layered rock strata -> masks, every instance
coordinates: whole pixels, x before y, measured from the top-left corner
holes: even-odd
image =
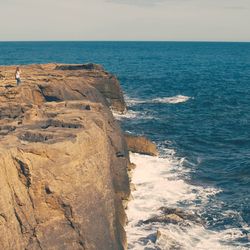
[[[48,64],[46,65],[32,65],[22,67],[22,82],[20,86],[16,86],[14,76],[15,67],[0,67],[0,191],[0,249],[10,250],[53,249],[84,249],[113,250],[126,249],[126,237],[123,227],[126,222],[126,217],[122,203],[130,196],[129,182],[127,171],[129,164],[129,158],[125,140],[119,126],[113,117],[110,108],[122,113],[126,109],[119,83],[115,77],[103,70],[101,66],[91,64],[83,65],[68,65]]]

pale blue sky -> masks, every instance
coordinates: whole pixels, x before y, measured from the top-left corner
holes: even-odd
[[[210,41],[250,41],[250,0],[88,0],[0,0],[0,41],[9,40],[147,40]]]

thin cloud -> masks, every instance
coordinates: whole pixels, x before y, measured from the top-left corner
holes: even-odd
[[[225,8],[225,9],[232,10],[248,10],[248,8],[243,6],[228,6],[226,7]]]
[[[159,5],[163,3],[170,2],[174,3],[179,2],[189,2],[194,4],[198,4],[196,0],[104,0],[107,2],[113,3],[130,5],[139,6],[154,6]],[[209,1],[204,0],[200,2],[209,2],[211,3],[218,8],[220,8],[221,4],[225,6],[223,6],[224,9],[237,10],[245,10],[249,9],[248,7],[241,5],[231,5],[230,2],[233,3],[233,0],[228,0],[230,1],[224,0],[222,0],[219,5],[218,2],[213,0]],[[240,0],[244,2],[249,1],[247,0]]]

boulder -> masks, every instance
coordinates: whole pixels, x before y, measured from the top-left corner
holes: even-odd
[[[143,221],[144,224],[155,223],[163,223],[170,224],[168,223],[177,224],[191,224],[189,223],[203,224],[203,222],[202,220],[196,213],[188,212],[178,208],[174,208],[162,207],[159,209],[161,210],[161,214],[159,215],[157,215],[147,220]]]
[[[200,224],[204,224],[204,222],[201,218],[196,212],[190,211],[184,211],[184,210],[179,208],[175,208],[161,207],[160,210],[161,210],[163,214],[168,215],[174,214],[178,216],[184,220],[189,221],[193,223]]]
[[[159,154],[157,148],[156,144],[155,144],[144,136],[137,136],[129,134],[125,134],[125,137],[129,152],[130,151],[136,153],[144,154],[153,156],[157,156]]]

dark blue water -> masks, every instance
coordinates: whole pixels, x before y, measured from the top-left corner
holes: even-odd
[[[13,43],[0,43],[0,65],[56,62],[65,63],[74,63],[93,62],[103,64],[107,70],[117,75],[127,96],[138,101],[130,106],[130,110],[142,114],[136,119],[125,119],[122,124],[123,128],[132,132],[146,135],[155,141],[162,148],[166,147],[174,149],[177,155],[186,159],[186,167],[191,169],[191,183],[218,188],[222,191],[211,199],[207,204],[204,216],[208,227],[216,231],[226,228],[239,228],[247,236],[240,239],[241,243],[249,246],[248,226],[250,226],[250,43],[204,43],[146,42],[69,42]],[[179,95],[191,97],[188,101],[176,104],[143,101],[157,98],[172,97]],[[238,216],[224,217],[224,211],[236,211]]]

